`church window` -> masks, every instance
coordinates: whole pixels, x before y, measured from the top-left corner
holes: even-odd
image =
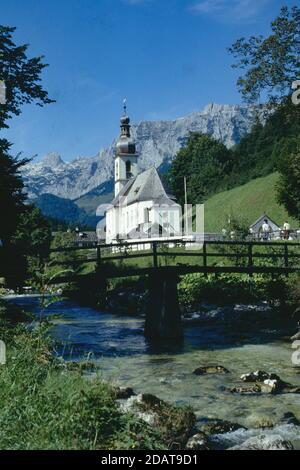
[[[150,221],[150,210],[149,208],[145,208],[144,211],[144,221],[145,223],[149,223]]]
[[[126,161],[126,179],[130,179],[132,176],[132,165],[130,161]]]
[[[163,227],[168,227],[169,223],[168,218],[168,212],[164,212],[162,213]]]

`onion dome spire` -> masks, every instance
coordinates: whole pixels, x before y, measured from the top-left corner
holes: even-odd
[[[120,121],[121,123],[121,137],[123,136],[129,138],[130,138],[130,127],[131,129],[130,123],[130,119],[127,114],[127,101],[125,98],[123,101],[123,109],[124,111]]]
[[[130,128],[131,130],[130,119],[127,113],[127,101],[125,98],[123,101],[123,114],[120,120],[121,133],[116,145],[116,154],[136,154],[136,146],[134,140],[132,142]]]

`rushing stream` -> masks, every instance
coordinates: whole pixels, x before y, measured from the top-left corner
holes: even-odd
[[[241,374],[260,369],[278,374],[282,379],[300,387],[300,368],[292,364],[292,354],[291,343],[284,338],[294,332],[270,319],[272,312],[268,312],[266,307],[261,307],[261,312],[256,308],[238,307],[226,310],[207,308],[205,317],[201,321],[195,314],[185,321],[184,340],[179,344],[165,343],[158,345],[150,345],[143,336],[143,319],[138,317],[104,313],[89,308],[81,307],[69,301],[61,301],[47,309],[47,314],[62,314],[53,320],[54,325],[52,332],[54,339],[63,344],[56,352],[67,360],[76,360],[90,356],[96,360],[102,377],[120,385],[132,387],[136,392],[148,392],[168,401],[179,404],[188,404],[193,407],[199,420],[215,418],[228,420],[239,423],[247,427],[248,431],[242,430],[216,437],[224,447],[239,443],[248,437],[260,433],[278,434],[292,441],[295,447],[300,449],[300,427],[282,422],[284,413],[291,412],[300,420],[300,395],[292,394],[275,395],[241,396],[224,391],[223,386],[230,387],[242,384],[239,379]],[[228,368],[231,374],[195,376],[192,372],[196,367],[217,364]],[[36,314],[40,314],[38,298],[33,296],[20,297],[11,299]],[[275,427],[267,430],[257,429],[261,423],[273,423]],[[260,321],[260,314],[264,321]]]

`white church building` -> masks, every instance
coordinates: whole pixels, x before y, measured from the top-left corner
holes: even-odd
[[[136,144],[131,138],[130,121],[124,105],[124,114],[121,119],[121,132],[116,144],[114,159],[114,182],[115,196],[106,212],[106,221],[98,226],[98,238],[104,235],[101,226],[105,226],[105,240],[107,244],[135,241],[146,241],[150,238],[164,240],[182,237],[182,219],[181,206],[177,204],[173,197],[167,194],[155,166],[139,173],[139,155],[137,151]]]

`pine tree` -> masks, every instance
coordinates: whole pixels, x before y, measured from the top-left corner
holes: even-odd
[[[20,168],[30,160],[11,156],[9,152],[11,144],[3,137],[0,141],[0,245],[0,276],[11,277],[12,272],[17,272],[20,279],[25,271],[24,257],[26,250],[21,253],[19,239],[25,240],[26,236],[21,237],[20,233],[24,217],[28,216],[29,209],[26,204],[26,196],[23,182],[20,173]],[[14,115],[19,115],[23,104],[34,103],[40,106],[53,102],[40,84],[42,71],[47,65],[42,62],[43,57],[27,58],[28,45],[17,46],[12,39],[15,28],[0,25],[0,80],[4,82],[6,87],[5,102],[0,104],[0,130],[8,127],[7,121]],[[30,218],[38,217],[38,214],[32,213]],[[19,237],[15,237],[18,231]]]

